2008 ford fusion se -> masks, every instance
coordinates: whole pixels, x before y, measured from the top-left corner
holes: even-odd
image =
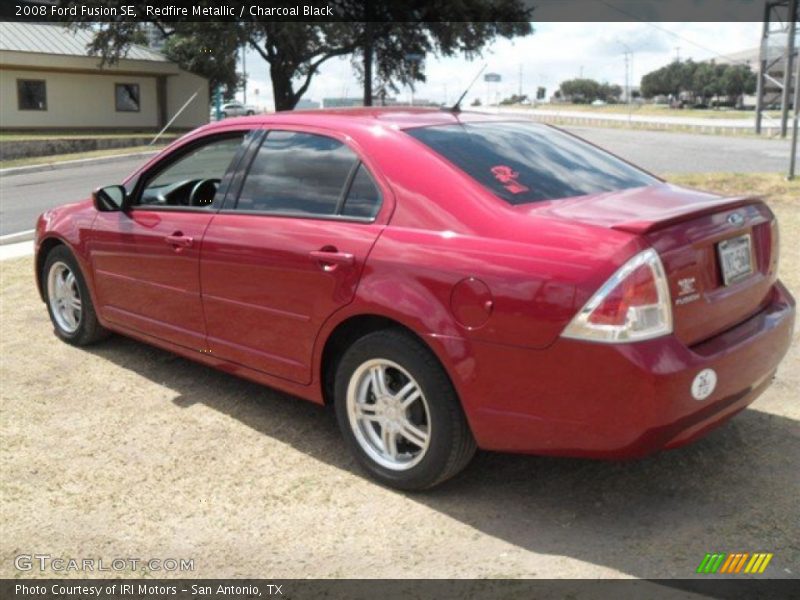
[[[88,345],[115,331],[314,402],[333,404],[347,446],[366,470],[381,483],[404,489],[427,489],[465,468],[477,447],[497,451],[602,458],[632,458],[693,441],[749,405],[766,389],[790,344],[795,313],[794,300],[778,279],[778,227],[770,208],[754,197],[725,198],[671,185],[571,135],[545,125],[442,110],[362,109],[284,113],[227,120],[200,128],[171,145],[121,184],[96,190],[92,199],[46,211],[36,228],[36,277],[58,337],[71,344]]]

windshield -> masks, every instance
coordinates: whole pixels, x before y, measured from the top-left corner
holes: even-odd
[[[512,122],[482,122],[412,128],[405,131],[448,160],[510,204],[521,204],[652,185],[658,182],[654,177],[579,139],[550,127],[534,123]]]

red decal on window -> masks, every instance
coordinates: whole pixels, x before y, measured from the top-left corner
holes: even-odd
[[[529,191],[529,188],[518,182],[517,180],[519,173],[508,166],[504,165],[499,165],[492,167],[491,171],[494,176],[503,186],[507,190],[511,193],[516,194],[523,193]]]

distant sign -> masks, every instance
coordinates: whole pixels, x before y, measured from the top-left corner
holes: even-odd
[[[484,75],[484,81],[487,82],[500,82],[502,78],[500,74],[494,73],[488,73]]]

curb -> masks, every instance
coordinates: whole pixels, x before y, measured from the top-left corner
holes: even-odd
[[[44,171],[57,170],[74,166],[83,163],[112,162],[123,161],[138,156],[154,155],[161,150],[147,150],[145,151],[134,152],[123,154],[79,159],[26,166],[12,167],[4,169],[0,169],[0,177],[11,176],[20,174],[33,173]]]
[[[23,231],[5,235],[0,235],[0,247],[7,245],[14,244],[18,242],[29,241],[34,239],[35,235],[35,229],[30,229],[32,230]]]
[[[33,240],[6,245],[1,247],[0,248],[0,261],[3,261],[28,256],[32,256],[34,252]]]

